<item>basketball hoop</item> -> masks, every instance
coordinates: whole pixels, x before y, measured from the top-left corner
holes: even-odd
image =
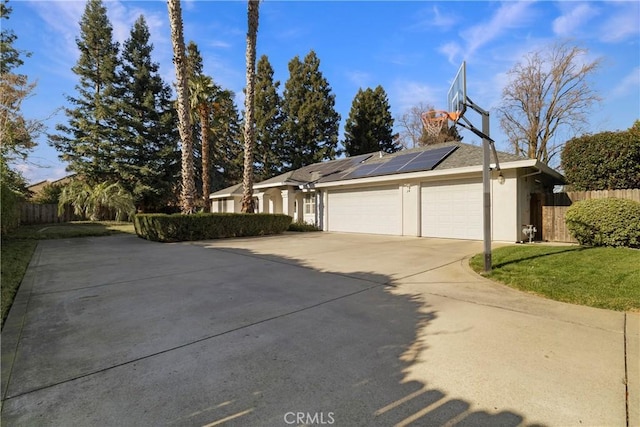
[[[450,120],[455,122],[457,120],[459,113],[450,113],[446,111],[438,110],[429,110],[429,111],[422,113],[421,117],[425,132],[429,136],[433,137],[437,136],[448,122]]]

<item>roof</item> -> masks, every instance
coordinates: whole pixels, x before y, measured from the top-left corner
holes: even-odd
[[[284,186],[297,186],[309,184],[321,184],[325,186],[338,181],[347,182],[353,179],[385,176],[389,178],[410,172],[417,173],[422,173],[430,171],[445,171],[456,169],[467,169],[483,166],[484,150],[481,146],[454,141],[445,143],[431,145],[389,153],[377,152],[317,163],[287,172],[255,184],[253,189],[263,189]],[[498,151],[497,154],[500,165],[508,167],[532,167],[540,169],[549,174],[557,181],[563,181],[563,177],[552,169],[536,160]],[[214,193],[210,197],[228,197],[234,193],[234,189],[242,184],[237,185]],[[407,166],[415,164],[413,168]],[[420,157],[422,161],[416,162]]]
[[[238,195],[242,195],[242,183],[240,183],[220,190],[210,194],[210,198],[218,198],[231,197],[235,195],[240,196]]]

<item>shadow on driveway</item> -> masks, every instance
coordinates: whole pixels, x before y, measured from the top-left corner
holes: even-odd
[[[260,426],[332,424],[342,426],[472,425],[513,426],[525,424],[526,416],[509,410],[479,411],[462,396],[450,396],[424,382],[407,380],[406,372],[424,350],[428,352],[429,340],[416,338],[439,315],[416,296],[392,294],[393,284],[389,277],[368,271],[341,272],[319,271],[292,258],[261,255],[246,249],[207,248],[188,244],[163,244],[144,241],[130,235],[40,242],[4,330],[2,344],[2,425],[109,425]]]

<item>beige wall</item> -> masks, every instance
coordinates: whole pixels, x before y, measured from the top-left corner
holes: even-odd
[[[518,236],[518,219],[521,218],[518,214],[520,201],[518,196],[519,190],[517,175],[516,171],[512,170],[502,171],[505,178],[504,184],[499,184],[496,172],[492,172],[491,188],[492,198],[492,240],[513,242],[520,240]]]

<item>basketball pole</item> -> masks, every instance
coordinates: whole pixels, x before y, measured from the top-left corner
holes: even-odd
[[[466,106],[470,107],[475,111],[482,116],[482,131],[478,131],[466,117],[462,116],[462,121],[457,122],[457,124],[471,131],[482,139],[483,143],[483,168],[482,172],[483,190],[483,235],[484,257],[484,272],[487,273],[491,272],[492,266],[492,256],[491,243],[492,239],[491,232],[492,227],[491,222],[491,184],[490,175],[491,167],[490,163],[491,159],[491,152],[493,151],[496,163],[496,170],[500,171],[500,167],[494,142],[490,137],[490,117],[489,112],[481,108],[475,104],[467,96],[466,101]]]
[[[490,141],[489,137],[490,127],[490,122],[489,113],[484,111],[482,115],[482,133],[487,136],[483,140],[483,171],[482,175],[483,183],[483,229],[484,257],[484,269],[485,273],[491,272],[492,264],[491,239],[491,210],[490,187]]]

